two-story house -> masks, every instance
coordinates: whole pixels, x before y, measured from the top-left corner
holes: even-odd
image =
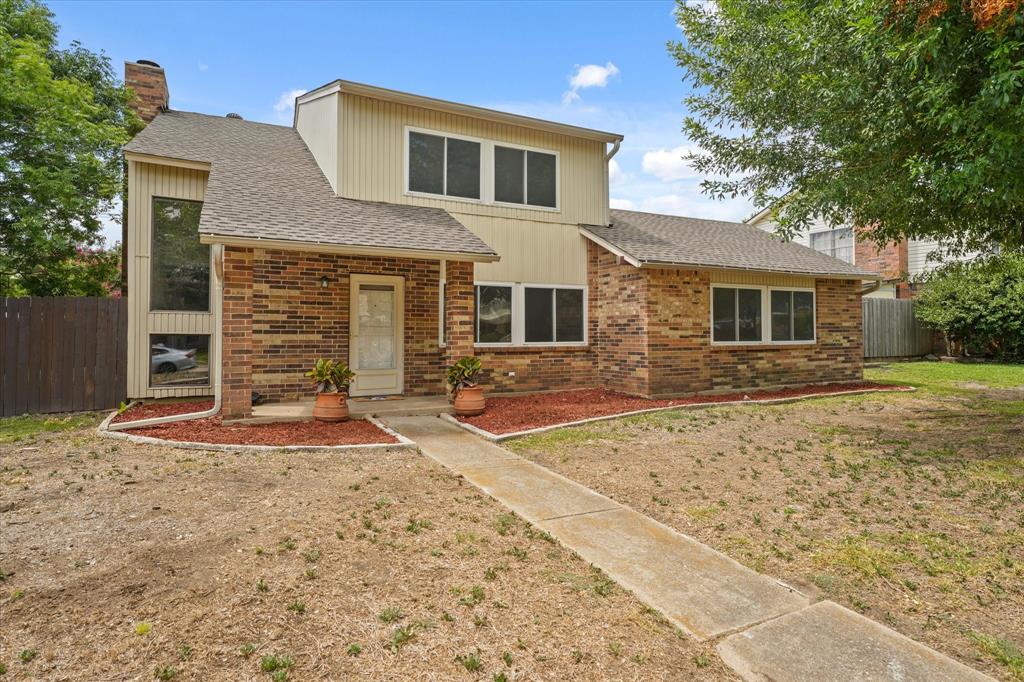
[[[861,286],[872,274],[803,246],[783,243],[756,228],[735,223],[609,210],[608,165],[623,136],[339,80],[297,97],[292,127],[171,110],[163,69],[150,62],[126,63],[126,83],[136,91],[138,112],[148,124],[125,148],[128,181],[126,231],[129,310],[129,392],[131,397],[218,395],[226,417],[250,415],[253,391],[272,401],[299,400],[311,394],[303,372],[319,357],[340,358],[356,371],[353,396],[442,394],[445,365],[473,354],[486,366],[485,385],[490,391],[527,391],[604,386],[644,396],[862,379]]]
[[[940,243],[933,239],[905,239],[880,246],[873,241],[857,233],[851,224],[833,226],[818,218],[808,228],[793,236],[793,241],[877,274],[882,278],[879,286],[866,295],[875,298],[912,298],[914,294],[914,284],[917,279],[948,260],[968,260],[976,254],[952,258],[944,252]],[[772,233],[777,232],[777,225],[772,216],[774,206],[769,206],[747,219],[746,223]]]

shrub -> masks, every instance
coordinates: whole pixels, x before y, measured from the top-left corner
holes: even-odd
[[[982,354],[1006,360],[1024,358],[1024,253],[1016,252],[982,257],[968,263],[953,262],[942,265],[924,278],[921,292],[916,300],[915,313],[920,320],[943,333],[951,354]]]

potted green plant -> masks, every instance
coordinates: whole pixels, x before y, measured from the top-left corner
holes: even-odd
[[[314,418],[319,421],[332,422],[339,422],[349,419],[348,398],[348,389],[355,375],[345,363],[322,358],[317,360],[315,366],[304,375],[312,379],[316,397],[313,413]]]
[[[482,363],[478,358],[470,356],[460,359],[449,367],[447,371],[447,382],[456,414],[462,416],[473,416],[482,414],[485,408],[485,400],[482,387],[477,384],[477,378],[482,368]]]

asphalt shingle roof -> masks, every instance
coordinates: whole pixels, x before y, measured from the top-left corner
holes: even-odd
[[[739,223],[663,215],[613,209],[610,213],[611,226],[581,225],[581,229],[645,265],[677,265],[853,278],[878,279],[877,275],[799,244],[784,242],[767,232],[755,227]]]
[[[232,237],[258,238],[344,246],[385,248],[456,253],[497,257],[493,249],[443,209],[338,198],[299,135],[293,128],[189,112],[169,111],[160,114],[125,147],[125,151],[212,164],[199,227],[199,233]]]

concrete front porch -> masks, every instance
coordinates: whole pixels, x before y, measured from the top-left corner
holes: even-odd
[[[446,396],[425,396],[374,398],[350,398],[348,402],[351,418],[360,419],[370,415],[381,417],[410,416],[432,416],[444,413],[452,413],[453,410]],[[310,420],[312,416],[314,397],[298,401],[274,403],[252,406],[252,417],[226,421],[226,423],[238,423],[253,424]]]

